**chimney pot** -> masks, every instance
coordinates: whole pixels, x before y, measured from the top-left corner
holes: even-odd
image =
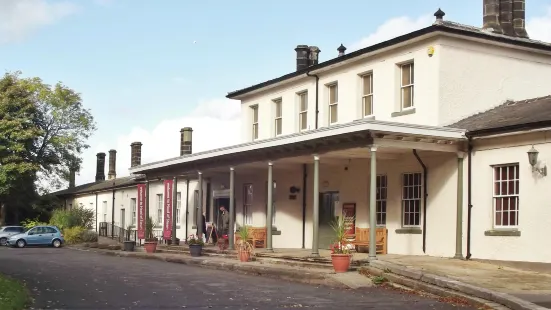
[[[109,150],[109,163],[108,178],[109,180],[117,178],[116,177],[116,155],[117,151],[113,149]]]
[[[141,165],[141,151],[142,143],[140,142],[134,142],[130,144],[131,148],[131,168],[137,166]]]
[[[78,165],[73,163],[73,164],[70,165],[69,170],[69,188],[74,188],[76,185],[76,173],[79,169]]]
[[[180,156],[192,154],[192,133],[193,131],[191,127],[185,127],[180,130],[181,135],[180,148]]]
[[[99,152],[101,153],[97,153],[97,161],[96,178],[96,182],[99,181],[104,181],[105,179],[105,156],[107,155],[103,152]]]
[[[443,11],[439,8],[434,14],[435,18],[436,16],[436,21],[438,22],[443,21],[443,17],[445,16],[445,12]]]
[[[295,49],[296,53],[297,53],[296,58],[296,71],[304,70],[304,69],[308,68],[309,64],[309,49],[308,45],[298,45]]]
[[[309,63],[308,61],[309,66],[313,66],[318,64],[319,62],[319,54],[321,51],[318,47],[314,46],[310,46],[309,49],[309,54],[308,59],[309,57]]]
[[[347,48],[341,43],[342,44],[338,47],[337,51],[339,52],[338,56],[341,57],[339,56],[344,56],[345,54],[345,52]]]

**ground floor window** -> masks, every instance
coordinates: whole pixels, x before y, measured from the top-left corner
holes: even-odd
[[[163,195],[161,194],[157,194],[157,216],[156,223],[157,225],[161,225],[163,221]]]
[[[387,208],[387,175],[378,175],[376,181],[376,218],[377,226],[386,226]]]
[[[421,203],[421,187],[422,189],[421,180],[421,173],[406,173],[402,175],[402,204],[403,220],[402,225],[405,227],[418,226],[420,225]]]
[[[252,218],[253,196],[253,185],[249,183],[243,185],[243,223],[244,225],[248,225],[252,224]]]
[[[519,164],[510,165],[494,166],[494,188],[493,192],[494,210],[494,226],[498,228],[510,228],[518,226],[519,208]]]
[[[107,201],[103,201],[102,203],[103,217],[103,221],[106,222],[107,222]]]
[[[181,223],[181,192],[177,192],[177,201],[176,218],[176,223]]]
[[[137,217],[136,202],[136,198],[131,198],[130,202],[132,215],[132,225],[136,225]]]

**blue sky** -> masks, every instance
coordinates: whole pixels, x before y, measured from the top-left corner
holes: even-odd
[[[294,70],[294,47],[298,44],[316,45],[321,48],[320,61],[336,57],[336,48],[342,43],[348,47],[356,45],[364,38],[369,42],[385,39],[426,26],[434,20],[432,14],[440,7],[446,12],[445,19],[480,26],[482,21],[482,0],[453,1],[449,0],[331,1],[327,0],[309,1],[257,1],[108,0],[0,0],[0,70],[22,70],[25,76],[39,76],[49,83],[61,81],[81,93],[86,107],[91,109],[99,129],[90,141],[92,147],[85,155],[85,164],[78,183],[93,181],[96,152],[115,148],[119,151],[118,174],[127,174],[129,159],[129,145],[132,140],[151,140],[157,143],[155,147],[144,144],[144,162],[178,155],[178,129],[196,122],[194,138],[211,136],[222,127],[233,126],[227,133],[233,137],[199,145],[199,149],[218,147],[218,143],[239,143],[237,115],[239,103],[223,100],[227,92],[279,76]],[[549,25],[551,0],[527,0],[527,18]]]

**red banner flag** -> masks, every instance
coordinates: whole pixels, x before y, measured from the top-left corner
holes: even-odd
[[[172,202],[173,180],[164,180],[164,204],[163,235],[164,239],[170,239],[172,234]]]
[[[146,188],[145,184],[138,184],[137,187],[137,227],[138,239],[145,239],[145,228],[146,224],[145,213],[145,206],[146,192],[145,188]]]

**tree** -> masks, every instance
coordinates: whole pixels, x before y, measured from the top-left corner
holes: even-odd
[[[44,83],[38,78],[21,78],[19,72],[5,74],[0,81],[0,205],[2,222],[11,213],[7,211],[12,209],[13,219],[17,220],[19,214],[40,213],[35,207],[44,205],[36,202],[39,194],[44,194],[55,188],[59,188],[63,181],[68,179],[70,169],[79,169],[82,151],[88,147],[86,141],[96,128],[91,112],[83,108],[80,94],[60,83],[52,87]],[[44,188],[41,184],[48,184]]]

